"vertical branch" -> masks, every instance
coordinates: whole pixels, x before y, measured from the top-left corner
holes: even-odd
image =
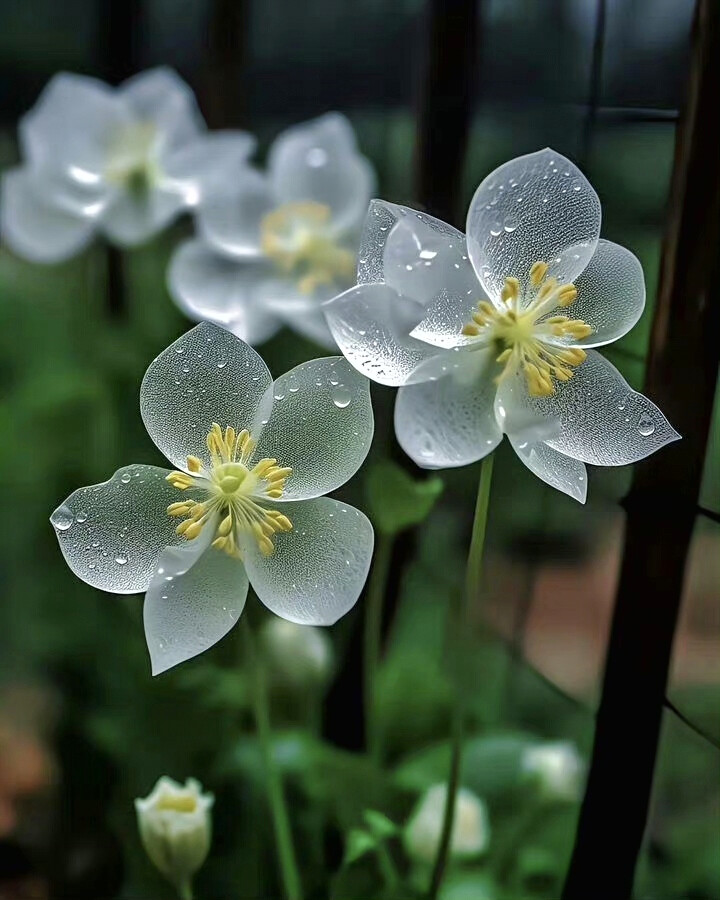
[[[597,0],[589,85],[586,114],[584,118],[580,140],[579,161],[583,166],[587,165],[591,149],[597,117],[597,112],[601,97],[603,63],[605,43],[607,0]]]
[[[428,0],[428,40],[426,64],[421,92],[417,141],[416,175],[418,200],[430,213],[457,225],[463,168],[472,112],[473,91],[476,73],[476,53],[479,0]]]
[[[716,295],[719,271],[717,250],[720,239],[720,131],[707,125],[715,119],[720,99],[720,7],[716,0],[698,0],[693,33],[693,53],[685,106],[678,131],[658,297],[645,383],[647,393],[658,403],[684,438],[638,464],[635,482],[627,503],[627,527],[622,567],[611,632],[591,767],[563,900],[627,900],[631,894],[635,867],[646,823],[672,647],[703,468],[720,352],[720,307]],[[608,840],[608,822],[614,823]]]
[[[250,0],[212,0],[208,30],[208,59],[203,100],[203,110],[210,128],[237,127],[244,117],[244,86],[245,68],[248,44],[246,37],[249,31],[250,15]]]

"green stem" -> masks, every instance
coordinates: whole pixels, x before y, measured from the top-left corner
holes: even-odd
[[[400,877],[391,855],[385,844],[381,840],[378,844],[375,851],[379,869],[386,886],[391,890],[396,889],[400,882]]]
[[[246,617],[243,626],[247,659],[253,682],[253,703],[258,737],[265,765],[268,799],[270,806],[283,883],[287,900],[302,900],[302,887],[293,844],[292,833],[281,778],[273,757],[272,738],[267,685],[263,662],[255,648],[251,628]]]
[[[380,658],[383,606],[392,555],[393,539],[389,534],[379,533],[370,576],[365,607],[364,632],[364,697],[366,740],[371,759],[378,764],[382,762],[383,749],[376,705],[376,681]]]
[[[190,881],[186,881],[178,884],[177,888],[179,900],[193,900],[193,893],[192,886]]]
[[[493,453],[483,459],[482,463],[466,570],[465,589],[463,595],[458,592],[449,611],[449,628],[451,653],[460,648],[471,604],[478,598],[482,575],[482,567],[493,466]],[[456,679],[451,725],[451,759],[440,839],[434,863],[427,900],[437,900],[448,862],[455,811],[455,800],[460,781],[465,714],[463,697],[460,693]]]

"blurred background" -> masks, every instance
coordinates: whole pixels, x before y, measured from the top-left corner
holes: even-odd
[[[123,301],[109,300],[107,252],[99,244],[62,266],[31,265],[0,248],[0,478],[5,520],[0,559],[0,898],[161,898],[173,896],[145,859],[136,836],[132,798],[147,794],[160,774],[197,777],[216,794],[216,843],[197,890],[204,899],[280,897],[242,673],[231,640],[158,679],[151,680],[141,624],[141,598],[104,595],[82,584],[65,565],[48,522],[49,512],[77,486],[101,481],[127,462],[161,463],[138,415],[138,387],[148,362],[189,326],[165,293],[165,269],[171,249],[192,226],[185,220],[146,247],[123,253]],[[440,155],[435,173],[418,156],[418,133],[427,112],[430,18],[423,0],[305,0],[104,0],[0,0],[0,167],[17,161],[16,124],[55,71],[70,70],[117,81],[158,63],[172,66],[192,85],[210,127],[239,125],[260,136],[259,159],[280,129],[335,108],[347,114],[378,173],[380,197],[419,208],[430,205],[427,183],[447,181]],[[470,130],[458,194],[441,212],[460,226],[473,190],[492,168],[511,157],[549,145],[581,165],[603,202],[603,236],[631,248],[644,264],[649,308],[636,328],[607,352],[634,388],[641,388],[657,284],[679,106],[685,93],[692,0],[556,0],[479,2]],[[482,654],[467,687],[472,720],[463,780],[486,801],[499,842],[517,820],[517,754],[527,740],[570,741],[588,759],[622,548],[630,469],[592,470],[587,508],[535,480],[505,444],[499,449],[491,506]],[[374,896],[362,866],[342,866],[343,837],[369,805],[402,824],[421,790],[446,777],[450,688],[442,667],[442,624],[449,594],[461,588],[472,509],[466,470],[442,473],[444,493],[424,526],[395,541],[379,697],[388,764],[379,772],[362,755],[361,604],[328,633],[336,663],[322,683],[276,686],[277,751],[286,776],[310,896],[327,871],[338,872],[336,900]],[[720,899],[720,489],[720,417],[716,406],[673,656],[651,811],[635,885],[636,900]],[[506,869],[506,897],[557,900],[572,846],[578,803],[570,803],[532,824]],[[283,332],[261,349],[275,377],[319,350]],[[372,386],[378,424],[373,458],[402,458],[391,437],[392,392]],[[480,900],[484,876],[471,868],[455,873],[457,896]],[[342,496],[365,508],[363,471]]]

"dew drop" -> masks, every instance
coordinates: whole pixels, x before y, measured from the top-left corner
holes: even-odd
[[[115,558],[115,562],[119,565],[123,565],[127,564],[128,560],[127,558],[128,557],[123,554],[118,554]]]
[[[352,398],[351,392],[343,385],[339,385],[332,391],[332,399],[335,406],[340,409],[345,409],[350,405]]]
[[[502,225],[499,221],[495,221],[490,227],[490,236],[499,236],[503,229]]]
[[[177,346],[175,349],[175,351],[176,353],[181,355],[182,354],[185,352],[185,348],[181,346]]]
[[[274,399],[279,402],[284,400],[285,398],[285,394],[280,392],[278,392],[274,394]]]
[[[120,479],[123,484],[127,484],[131,481],[131,477],[130,473],[126,472],[121,476],[121,479]]]
[[[52,513],[51,521],[55,528],[61,531],[65,531],[69,529],[73,523],[74,517],[69,508],[64,504]]]
[[[77,514],[75,518],[77,523],[82,524],[87,521],[87,513],[83,511],[82,511]]]
[[[513,232],[518,226],[518,221],[514,218],[509,216],[505,219],[503,227],[505,231],[509,233]]]
[[[637,427],[638,432],[643,436],[651,436],[655,431],[655,424],[649,416],[642,416],[639,421]]]
[[[227,360],[223,359],[219,359],[217,363],[217,369],[221,369],[225,368],[227,364]]]

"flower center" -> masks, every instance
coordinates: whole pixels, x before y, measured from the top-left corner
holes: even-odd
[[[177,794],[167,794],[159,798],[156,807],[158,811],[171,811],[183,813],[194,813],[197,809],[197,800],[195,796],[189,794],[185,795]]]
[[[352,252],[340,246],[329,228],[331,211],[328,206],[314,202],[284,204],[266,215],[261,222],[261,244],[263,252],[272,260],[281,271],[296,278],[300,292],[311,295],[319,285],[333,285],[353,280],[355,272],[355,258]]]
[[[106,178],[110,181],[123,186],[132,191],[138,192],[147,188],[157,174],[153,155],[153,151],[157,136],[157,128],[153,122],[136,122],[119,129],[110,140],[106,168]]]
[[[480,301],[471,321],[461,329],[464,335],[482,340],[483,345],[494,342],[500,351],[496,361],[504,367],[497,381],[519,371],[523,371],[531,397],[550,396],[555,392],[555,381],[565,382],[573,376],[573,369],[586,360],[586,352],[579,347],[559,347],[551,340],[559,338],[568,341],[582,339],[592,333],[592,328],[582,320],[560,315],[547,317],[554,309],[569,307],[577,298],[578,292],[573,284],[559,284],[555,277],[547,277],[548,263],[538,261],[531,267],[526,291],[522,291],[519,278],[507,277],[502,291],[500,309],[487,301]]]
[[[209,468],[196,456],[187,456],[188,473],[176,471],[167,475],[167,481],[179,490],[198,489],[206,495],[201,501],[187,500],[171,504],[167,509],[169,515],[184,519],[177,528],[177,533],[189,540],[195,540],[210,522],[217,532],[211,545],[233,556],[240,557],[241,535],[246,532],[255,539],[262,554],[269,557],[274,551],[273,537],[276,533],[292,531],[292,524],[288,517],[276,510],[265,506],[268,501],[276,500],[282,496],[286,480],[292,473],[291,469],[278,466],[276,459],[262,458],[251,469],[250,460],[255,448],[255,443],[247,429],[238,432],[229,425],[224,431],[214,422],[206,440],[211,459]]]

